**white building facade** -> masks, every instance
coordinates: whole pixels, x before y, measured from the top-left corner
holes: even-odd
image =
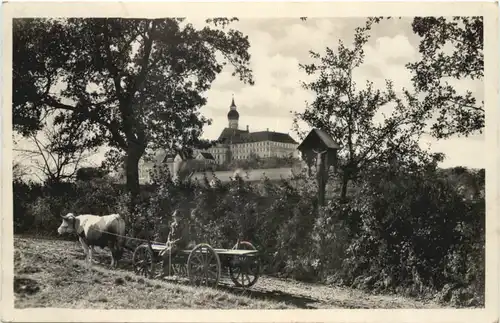
[[[267,131],[250,132],[248,127],[244,130],[239,129],[239,115],[233,98],[228,115],[228,127],[223,129],[218,139],[219,143],[215,146],[208,149],[217,164],[229,163],[233,160],[238,160],[247,159],[252,155],[256,155],[262,158],[281,157],[293,157],[298,158],[297,143],[288,133],[283,133],[266,130]]]

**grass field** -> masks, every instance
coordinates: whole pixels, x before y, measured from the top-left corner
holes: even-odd
[[[103,251],[96,249],[95,257],[99,264],[93,265],[92,270],[88,270],[84,262],[84,254],[78,242],[17,236],[14,240],[14,274],[15,308],[37,308],[42,307],[92,309],[273,309],[312,308],[438,308],[437,303],[420,301],[393,295],[372,295],[356,290],[300,282],[263,276],[249,291],[233,287],[229,282],[223,280],[218,289],[190,287],[184,280],[173,281],[145,279],[137,276],[130,270],[130,254],[125,254],[125,260],[120,263],[120,269],[114,270],[109,269],[110,256],[108,250]]]

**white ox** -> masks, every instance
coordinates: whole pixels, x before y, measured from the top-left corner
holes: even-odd
[[[94,250],[94,246],[98,246],[102,249],[109,247],[112,257],[111,266],[116,267],[119,260],[121,259],[125,242],[125,222],[119,214],[114,214],[102,216],[87,214],[76,216],[69,212],[66,216],[62,216],[63,221],[58,230],[59,235],[71,233],[76,233],[83,248],[89,265],[92,265],[92,253]]]

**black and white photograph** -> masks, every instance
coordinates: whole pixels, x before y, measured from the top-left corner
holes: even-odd
[[[498,42],[497,9],[493,3],[467,4],[460,10],[439,10],[430,4],[416,11],[391,11],[389,2],[371,13],[365,6],[383,5],[343,3],[338,12],[290,8],[290,14],[277,14],[283,3],[249,13],[255,2],[230,10],[232,4],[198,4],[169,12],[167,4],[137,3],[122,12],[119,4],[88,3],[90,16],[76,10],[84,5],[48,4],[42,14],[35,11],[43,4],[4,12],[4,62],[5,101],[2,116],[10,127],[3,129],[2,191],[4,247],[2,276],[13,310],[169,310],[260,310],[263,320],[269,319],[261,310],[444,309],[491,310],[498,301],[497,229],[488,217],[496,217],[497,153],[497,106]],[[141,7],[152,15],[136,16],[135,8]]]

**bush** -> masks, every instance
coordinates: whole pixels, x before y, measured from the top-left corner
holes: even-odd
[[[471,203],[458,194],[457,190],[444,179],[436,176],[434,172],[416,172],[412,174],[400,173],[382,180],[378,176],[366,179],[360,186],[359,194],[353,198],[348,207],[350,241],[347,249],[340,276],[343,282],[361,288],[402,292],[415,296],[448,289],[467,289],[470,295],[484,295],[484,200]]]
[[[25,231],[34,225],[35,219],[29,211],[31,207],[36,200],[42,193],[42,186],[31,182],[24,182],[16,179],[13,183],[13,211],[14,233],[19,233]]]
[[[55,235],[60,215],[68,212],[102,214],[119,213],[127,220],[127,236],[163,242],[167,239],[171,214],[178,208],[189,220],[190,211],[196,209],[196,218],[191,223],[196,242],[206,242],[218,248],[231,248],[238,239],[251,241],[263,254],[263,270],[269,274],[279,274],[307,281],[322,281],[382,292],[397,292],[417,296],[436,295],[441,301],[461,305],[484,305],[484,253],[485,229],[484,172],[465,173],[461,170],[445,173],[428,167],[404,171],[400,169],[374,169],[359,180],[347,201],[340,201],[333,196],[325,207],[317,208],[315,180],[306,176],[300,176],[274,183],[264,177],[260,183],[249,183],[240,178],[228,183],[209,182],[206,177],[199,182],[172,180],[167,168],[154,170],[152,186],[144,187],[139,204],[133,212],[129,211],[129,198],[123,186],[118,186],[103,178],[44,187],[30,183],[14,182],[14,221],[16,233],[32,231]],[[462,190],[468,182],[473,189]]]
[[[102,168],[96,167],[82,167],[77,170],[76,175],[76,180],[79,181],[89,181],[95,179],[101,179],[105,177],[105,176],[109,174],[109,172]]]
[[[291,167],[296,164],[301,162],[300,160],[291,156],[279,157],[266,157],[264,158],[252,153],[248,158],[244,159],[236,159],[226,164],[218,165],[214,165],[213,171],[231,171],[237,169],[249,170],[252,169],[259,169],[278,168]]]
[[[73,201],[68,201],[67,207],[72,213],[79,214],[91,214],[104,215],[113,213],[117,213],[117,207],[121,195],[126,193],[123,190],[117,187],[110,181],[104,178],[95,178],[91,180],[77,181],[73,187],[76,197]]]
[[[168,232],[163,231],[174,209],[179,208],[186,214],[196,207],[197,216],[194,228],[198,242],[206,242],[221,248],[231,248],[238,239],[249,240],[265,254],[276,254],[276,260],[273,256],[265,261],[265,269],[282,268],[284,272],[290,275],[304,275],[304,269],[309,261],[307,246],[311,243],[312,232],[316,217],[315,194],[310,185],[295,185],[294,180],[284,180],[277,185],[264,178],[261,183],[249,183],[238,177],[230,183],[222,183],[218,180],[211,186],[206,177],[200,183],[184,182],[173,182],[167,170],[162,173],[157,170],[154,179],[157,189],[152,195],[146,210],[142,213],[149,219],[150,226],[156,228],[155,236],[163,242]]]
[[[114,185],[107,179],[100,178],[88,181],[78,181],[75,183],[59,183],[48,186],[44,186],[32,184],[14,183],[14,193],[15,197],[14,202],[15,207],[14,218],[16,233],[30,233],[56,235],[56,230],[60,223],[60,216],[68,213],[81,214],[94,214],[103,215],[117,212],[126,209],[123,205],[124,201],[122,190]]]

